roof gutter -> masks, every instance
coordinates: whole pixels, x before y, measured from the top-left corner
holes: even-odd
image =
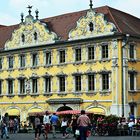
[[[124,108],[125,104],[125,100],[124,102],[125,96],[124,98],[125,93],[124,95],[125,89],[124,90],[125,84],[125,78],[124,80],[125,74],[125,67],[124,62],[125,64],[124,60],[125,61],[124,59],[123,50],[125,46],[129,43],[130,35],[128,34],[126,34],[123,39],[122,41],[126,42],[122,45],[121,50],[121,74],[122,72],[121,81],[122,85],[121,92],[122,108],[122,117],[124,117],[124,113],[125,107]]]

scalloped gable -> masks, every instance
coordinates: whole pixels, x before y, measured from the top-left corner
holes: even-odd
[[[57,38],[58,38],[56,34],[57,33],[51,32],[47,29],[47,28],[46,24],[42,23],[38,20],[35,20],[33,21],[29,23],[28,23],[29,21],[26,22],[19,25],[19,28],[13,31],[11,39],[8,40],[5,44],[5,50],[15,49],[25,47],[36,46],[46,44],[54,43]],[[34,34],[37,33],[37,37],[36,41],[34,38]],[[22,36],[24,34],[25,39],[24,43],[22,40]]]
[[[108,35],[112,34],[117,31],[117,29],[113,23],[106,21],[103,14],[101,13],[95,13],[93,9],[90,9],[87,13],[87,15],[82,17],[77,21],[77,25],[76,28],[72,29],[69,33],[69,40],[72,40],[86,38],[100,36]],[[90,26],[93,26],[91,31]]]

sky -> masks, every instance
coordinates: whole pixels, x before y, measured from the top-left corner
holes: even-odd
[[[38,9],[39,11],[39,17],[40,19],[50,17],[59,15],[72,12],[84,10],[89,8],[89,1],[91,0],[1,0],[0,9],[0,24],[3,25],[11,25],[20,23],[20,15],[23,11],[25,17],[28,13],[28,9],[26,8],[29,5],[33,6],[32,11],[32,15],[35,16],[35,10]],[[107,5],[116,9],[126,12],[139,18],[140,18],[140,0],[93,0],[93,8],[95,7],[99,7]]]

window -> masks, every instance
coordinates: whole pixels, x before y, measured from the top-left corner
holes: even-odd
[[[88,47],[88,60],[94,60],[94,47]]]
[[[131,44],[130,45],[129,53],[130,59],[134,59],[134,46],[135,45]]]
[[[21,79],[19,80],[20,86],[20,94],[24,94],[25,92],[25,79]]]
[[[104,59],[108,58],[108,45],[102,45],[102,59]]]
[[[34,36],[34,40],[37,41],[38,37],[37,38],[37,33],[35,31]]]
[[[8,94],[13,94],[13,80],[8,80]]]
[[[51,52],[46,52],[46,65],[52,64],[51,63]]]
[[[2,80],[0,80],[0,96],[2,93]]]
[[[51,77],[46,77],[45,80],[45,92],[48,92],[46,93],[51,92]]]
[[[26,35],[22,34],[21,39],[22,39],[22,43],[26,42],[25,41],[25,36]]]
[[[33,93],[37,93],[38,91],[37,79],[32,79],[32,91]]]
[[[94,79],[94,75],[88,75],[88,90],[91,91],[95,90],[95,84]]]
[[[32,66],[37,66],[37,54],[33,54],[32,57]]]
[[[13,57],[11,57],[13,56],[9,57],[9,68],[11,68],[12,70],[13,66]]]
[[[135,88],[135,84],[134,86],[135,82],[135,74],[134,73],[130,73],[130,90],[134,90]]]
[[[0,58],[0,69],[2,69],[2,58]]]
[[[65,90],[65,76],[61,76],[63,77],[59,77],[59,82],[60,88],[60,92],[64,92]]]
[[[109,74],[102,74],[102,90],[109,90]]]
[[[60,63],[65,63],[65,50],[61,50],[59,54],[60,54]]]
[[[25,67],[25,55],[21,55],[20,58],[20,66],[21,68]]]
[[[81,76],[75,76],[75,90],[77,91],[81,91]]]
[[[75,61],[81,61],[81,49],[79,48],[77,49],[75,49]]]
[[[92,32],[94,30],[94,26],[92,22],[90,22],[89,25],[89,30]]]

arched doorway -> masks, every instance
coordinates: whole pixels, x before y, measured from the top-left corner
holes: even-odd
[[[57,109],[58,113],[60,111],[73,110],[71,107],[67,106],[63,106]]]

